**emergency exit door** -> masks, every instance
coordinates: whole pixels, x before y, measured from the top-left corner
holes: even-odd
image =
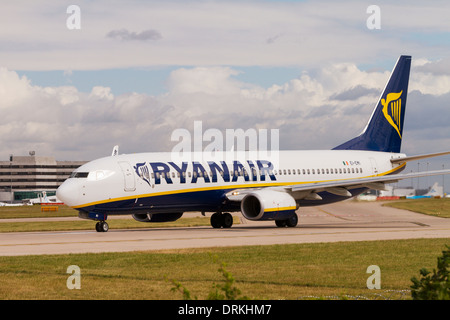
[[[124,178],[124,191],[130,192],[136,190],[136,185],[135,178],[133,170],[131,166],[128,162],[124,161],[119,161],[118,163],[121,168]]]

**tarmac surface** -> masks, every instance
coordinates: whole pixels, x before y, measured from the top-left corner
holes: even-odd
[[[96,222],[92,222],[92,230],[78,231],[0,233],[0,256],[54,254],[141,251],[212,247],[301,243],[335,242],[344,241],[364,241],[427,238],[450,238],[450,219],[429,216],[403,210],[383,206],[378,202],[364,202],[347,201],[323,206],[300,208],[297,212],[300,224],[294,228],[278,228],[273,221],[251,221],[241,218],[241,223],[233,225],[231,229],[214,229],[210,227],[160,228],[129,229],[125,230],[111,229],[105,233],[96,232],[94,228]],[[31,219],[4,219],[5,222],[22,221],[31,221]],[[72,218],[40,218],[39,221],[60,219],[74,219]],[[196,213],[189,213],[184,216],[196,215]],[[234,214],[241,217],[240,213]]]

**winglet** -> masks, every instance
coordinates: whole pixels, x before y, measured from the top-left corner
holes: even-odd
[[[119,146],[117,145],[115,146],[114,146],[111,156],[117,156],[119,153]]]

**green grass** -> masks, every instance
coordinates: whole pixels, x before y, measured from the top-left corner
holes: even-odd
[[[8,206],[0,207],[0,219],[23,218],[35,218],[58,217],[78,217],[78,211],[67,206],[63,205],[58,206],[58,211],[41,212],[41,205],[34,205],[32,206]]]
[[[431,269],[436,268],[436,260],[450,239],[419,239],[413,240],[304,244],[175,250],[158,252],[143,252],[0,257],[0,299],[182,299],[181,293],[169,290],[174,286],[166,278],[178,281],[189,290],[192,295],[204,300],[214,285],[222,282],[223,278],[218,271],[219,264],[212,259],[210,255],[216,255],[219,261],[227,263],[227,269],[236,279],[235,286],[239,288],[246,297],[262,299],[309,299],[310,297],[325,298],[332,296],[343,298],[362,296],[369,298],[391,297],[395,299],[410,298],[409,294],[404,295],[399,291],[410,289],[411,277],[419,275],[419,270],[424,267]],[[366,271],[369,265],[378,265],[381,270],[381,290],[370,290],[366,288],[366,282],[369,275]],[[81,290],[70,290],[65,286],[69,275],[66,271],[69,265],[78,265],[81,270]]]
[[[95,229],[95,221],[89,220],[78,219],[71,221],[47,221],[44,219],[40,221],[29,222],[25,221],[15,222],[0,222],[0,232],[22,232],[45,231],[58,231],[81,230]],[[136,221],[129,216],[122,216],[118,219],[109,219],[108,222],[110,229],[123,229],[146,228],[175,227],[185,227],[210,226],[210,217],[204,217],[182,218],[174,222],[152,223],[145,223]],[[0,219],[7,219],[20,218],[24,219],[29,218],[68,217],[78,217],[78,211],[66,206],[59,206],[59,210],[55,212],[41,212],[41,208],[38,204],[34,206],[10,207],[0,207]],[[234,225],[240,222],[238,217],[234,217]]]
[[[0,232],[25,232],[48,231],[91,230],[95,230],[95,221],[78,219],[80,220],[68,221],[61,221],[15,222],[4,222],[0,223]],[[121,219],[112,219],[108,220],[109,229],[125,229],[148,228],[156,228],[185,227],[210,226],[210,217],[204,217],[182,218],[173,222],[149,223],[138,222],[128,216],[127,218]],[[234,220],[235,224],[239,223],[238,218]]]
[[[393,202],[388,202],[382,205],[411,211],[429,215],[446,218],[450,218],[450,198],[435,199],[433,198],[429,198],[425,199],[404,200]]]

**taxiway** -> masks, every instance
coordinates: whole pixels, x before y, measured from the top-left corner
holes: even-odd
[[[54,254],[83,253],[115,252],[176,249],[231,246],[329,242],[348,241],[366,241],[423,238],[450,238],[450,219],[429,216],[382,206],[377,202],[362,202],[348,201],[329,205],[316,207],[302,208],[298,209],[299,223],[296,228],[277,228],[273,221],[261,222],[252,222],[242,218],[240,224],[235,224],[231,229],[215,229],[208,227],[170,228],[150,228],[127,230],[111,229],[105,233],[99,233],[94,230],[94,222],[91,230],[80,231],[0,233],[0,256]]]

